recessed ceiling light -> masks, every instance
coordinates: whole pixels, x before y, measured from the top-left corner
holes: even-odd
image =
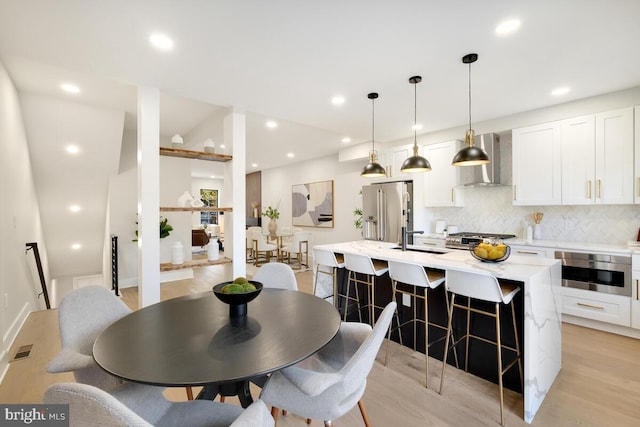
[[[412,130],[421,130],[423,129],[423,125],[419,123],[417,123],[412,126]]]
[[[293,158],[295,156],[294,153],[287,153],[287,157],[289,158]]]
[[[74,213],[76,213],[80,211],[81,209],[82,208],[78,205],[73,204],[75,205],[69,205],[69,210]]]
[[[252,162],[251,167],[256,168],[258,167],[258,164],[257,163],[253,163]]]
[[[266,124],[267,127],[272,129],[277,128],[278,125],[277,122],[273,121],[269,120],[271,121],[267,121]]]
[[[331,102],[332,104],[338,106],[338,105],[342,105],[345,103],[345,99],[343,96],[337,95],[339,96],[334,96],[331,100]]]
[[[559,87],[551,91],[551,95],[554,96],[559,96],[566,95],[568,92],[569,94],[570,89],[569,87]]]
[[[78,154],[79,152],[79,147],[75,145],[69,145],[64,149],[70,154]]]
[[[71,245],[71,249],[76,250],[77,250],[81,249],[82,245],[79,243],[75,243]]]
[[[349,137],[344,137],[343,139],[342,137],[342,142],[345,143],[349,143],[351,142],[351,138]]]
[[[172,49],[174,45],[174,41],[165,35],[160,33],[154,33],[149,37],[149,41],[152,45],[158,49],[167,51]]]
[[[517,19],[510,19],[502,22],[498,25],[495,29],[496,34],[501,35],[507,35],[512,33],[519,29],[521,25],[521,21]]]
[[[215,176],[213,175],[210,176],[211,179],[215,179]]]
[[[80,92],[80,88],[76,85],[69,83],[62,83],[60,86],[61,89],[67,93],[76,94]]]
[[[220,148],[224,149],[225,147],[225,145],[224,144],[220,144]]]

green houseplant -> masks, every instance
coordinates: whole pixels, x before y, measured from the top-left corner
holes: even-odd
[[[173,227],[168,223],[168,219],[161,216],[160,218],[159,227],[159,232],[160,232],[159,236],[161,239],[169,236],[171,231],[173,231]],[[136,242],[138,241],[138,230],[135,231],[136,238],[131,241]],[[136,226],[138,223],[138,221],[136,221]]]
[[[274,237],[276,236],[277,226],[276,220],[279,219],[279,212],[277,208],[273,208],[270,204],[266,210],[261,214],[271,219],[268,225],[268,230],[271,236]]]

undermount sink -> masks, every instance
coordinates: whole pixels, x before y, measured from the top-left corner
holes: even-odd
[[[419,248],[413,247],[409,248],[409,246],[406,250],[406,251],[417,252],[425,253],[438,254],[443,254],[448,252],[450,251],[445,250],[441,250],[430,248]],[[398,246],[391,248],[395,250],[399,250],[403,249],[399,246]]]

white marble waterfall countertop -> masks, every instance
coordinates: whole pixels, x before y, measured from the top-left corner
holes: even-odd
[[[470,271],[487,271],[499,278],[523,282],[524,308],[523,354],[524,368],[524,420],[530,424],[561,368],[561,264],[558,260],[539,257],[513,255],[501,263],[485,263],[475,259],[467,250],[451,250],[442,254],[413,251],[404,252],[394,248],[395,244],[364,240],[316,246],[338,253],[354,253],[367,255],[375,259],[404,261],[417,263],[426,267],[445,270],[449,268]]]

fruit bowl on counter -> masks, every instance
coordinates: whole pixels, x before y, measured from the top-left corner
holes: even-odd
[[[482,242],[469,248],[472,256],[477,259],[483,262],[497,263],[504,261],[510,257],[510,246],[506,245],[503,243],[492,243]]]

